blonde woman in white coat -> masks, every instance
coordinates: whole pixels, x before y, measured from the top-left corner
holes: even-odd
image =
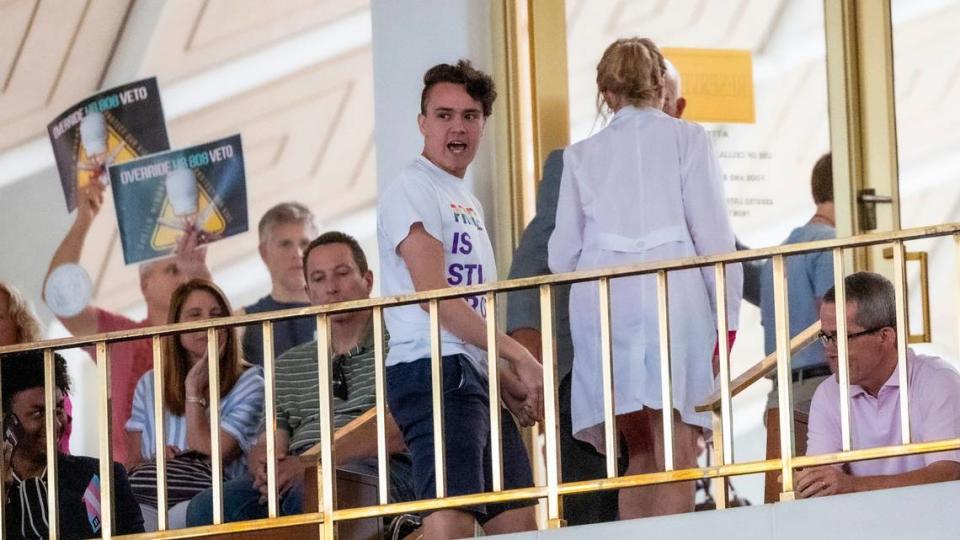
[[[662,110],[665,63],[656,45],[648,39],[631,38],[615,41],[605,52],[597,68],[598,101],[615,113],[608,126],[592,137],[566,148],[555,228],[549,242],[549,265],[553,272],[593,269],[735,251],[734,236],[725,208],[721,175],[706,132],[698,125],[669,117]],[[628,475],[664,470],[656,278],[651,275],[613,280],[611,293],[616,422],[629,447]],[[716,293],[713,267],[668,273],[669,288],[675,464],[677,470],[696,466],[698,434],[710,426],[710,415],[693,410],[713,389],[712,357],[716,342]],[[573,430],[576,437],[591,443],[602,453],[604,446],[598,293],[596,282],[575,284],[571,290],[570,317],[574,348],[572,395]],[[620,490],[620,519],[693,511],[694,504],[693,481]],[[729,328],[736,329],[743,271],[738,263],[727,267]]]

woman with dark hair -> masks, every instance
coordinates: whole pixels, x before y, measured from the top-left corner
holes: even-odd
[[[163,341],[164,391],[163,395],[166,457],[171,460],[193,460],[196,455],[209,456],[211,451],[211,436],[207,398],[209,394],[207,330],[165,337]],[[264,401],[264,383],[261,369],[243,361],[235,329],[219,329],[218,333],[220,385],[220,444],[225,479],[231,479],[245,471],[244,452],[256,441],[258,425],[262,422]],[[154,374],[152,370],[142,376],[135,391],[131,418],[126,425],[129,461],[126,465],[132,471],[137,464],[155,460],[156,436],[154,410]],[[210,281],[195,279],[177,288],[172,296],[168,323],[196,321],[230,315],[231,308],[223,292]],[[187,499],[170,508],[170,525],[175,528],[184,526]],[[156,527],[156,502],[148,499],[153,505],[141,503],[147,531]],[[134,481],[135,492],[139,484]]]

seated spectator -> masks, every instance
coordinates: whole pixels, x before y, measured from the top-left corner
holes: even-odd
[[[196,466],[196,454],[210,456],[211,440],[208,402],[209,390],[208,383],[207,330],[163,338],[165,420],[167,459],[186,461]],[[256,440],[257,426],[262,422],[264,402],[264,382],[261,368],[249,365],[242,358],[234,329],[220,329],[218,333],[220,384],[220,441],[224,475],[227,480],[241,475],[245,469],[244,454]],[[128,446],[128,468],[144,515],[145,527],[149,532],[156,529],[155,467],[151,467],[143,483],[135,467],[142,462],[151,462],[155,459],[156,437],[156,420],[154,416],[154,374],[151,369],[142,377],[136,387],[131,417],[126,426]],[[228,316],[232,311],[222,291],[209,281],[193,280],[176,289],[171,300],[168,323],[195,321]],[[188,498],[210,485],[209,478],[204,478],[205,485],[195,489],[178,504],[174,504],[170,510],[170,527],[175,528],[183,527]],[[173,475],[168,475],[168,491],[189,491],[190,486],[177,486]]]
[[[271,292],[253,304],[242,308],[238,313],[257,313],[309,306],[303,274],[303,250],[317,234],[313,216],[309,209],[299,203],[285,202],[274,206],[264,214],[258,225],[259,243],[259,253],[271,277]],[[311,341],[315,336],[315,323],[311,317],[278,321],[273,324],[275,358],[297,345]],[[246,327],[243,336],[243,352],[246,360],[255,365],[263,365],[263,342],[262,327],[258,324]]]
[[[318,385],[317,344],[315,340],[294,348],[277,359],[275,380],[277,425],[277,483],[280,494],[280,511],[283,516],[303,512],[304,486],[304,467],[298,456],[320,441]],[[333,413],[335,428],[342,427],[375,406],[375,386],[373,328],[369,310],[331,316],[330,332],[334,358]],[[304,252],[304,269],[309,297],[313,305],[369,298],[374,279],[364,253],[354,238],[339,232],[327,232],[311,242]],[[224,521],[267,518],[266,444],[264,433],[249,454],[249,473],[224,485]],[[388,418],[388,439],[393,456],[389,468],[391,476],[391,501],[411,500],[413,496],[410,460],[403,452],[402,438],[392,419]],[[212,491],[205,491],[191,501],[187,516],[188,526],[212,524]],[[364,448],[351,448],[351,455],[367,456],[342,467],[370,475],[377,475],[377,442],[372,438]]]
[[[901,443],[895,293],[892,283],[878,274],[861,272],[845,278],[847,334],[849,356],[851,433],[853,449],[859,449],[896,445]],[[811,468],[797,472],[795,488],[799,497],[812,497],[960,479],[960,451],[949,451]],[[927,442],[960,437],[960,374],[940,358],[918,354],[907,348],[909,410],[912,442]],[[839,386],[837,377],[829,377],[816,390],[810,407],[807,455],[818,455],[842,451]],[[835,292],[832,287],[825,293],[820,311],[822,330],[820,334],[831,370],[838,373]]]
[[[47,463],[45,423],[44,364],[42,351],[30,351],[3,356],[0,360],[0,373],[2,377],[2,403],[5,414],[4,427],[18,422],[21,427],[15,442],[9,437],[4,437],[2,466],[7,498],[5,512],[5,538],[47,538],[50,532],[47,517]],[[68,538],[100,538],[102,518],[99,505],[87,503],[90,498],[96,499],[100,494],[99,461],[93,458],[57,454],[59,529]],[[130,534],[144,531],[142,517],[136,504],[123,467],[114,463],[114,534]],[[55,357],[55,383],[57,387],[56,420],[55,432],[59,435],[66,424],[63,400],[71,387],[64,359],[57,353]]]
[[[139,266],[139,284],[146,306],[146,319],[134,321],[124,316],[90,304],[74,316],[58,318],[67,330],[75,336],[134,329],[166,323],[172,293],[176,287],[193,278],[211,278],[205,261],[206,247],[200,247],[200,232],[192,229],[178,240],[175,256],[144,263]],[[149,339],[123,341],[110,345],[112,410],[113,458],[123,463],[127,462],[127,445],[123,435],[125,426],[130,416],[134,390],[138,381],[146,371],[152,368],[152,347]],[[79,263],[86,238],[104,201],[104,186],[99,182],[91,182],[79,192],[75,221],[52,257],[44,284],[53,271],[62,265]],[[96,359],[90,347],[91,356]]]
[[[22,343],[28,343],[41,341],[43,337],[41,324],[31,305],[21,294],[18,290],[0,280],[0,347]],[[58,450],[64,454],[70,454],[69,445],[70,436],[72,431],[72,403],[69,396],[64,395],[64,426],[63,433],[58,442]]]

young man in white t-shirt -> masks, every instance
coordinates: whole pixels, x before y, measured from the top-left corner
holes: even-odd
[[[378,233],[384,296],[484,283],[498,278],[481,205],[463,184],[463,177],[476,152],[496,94],[492,79],[463,60],[454,65],[440,64],[426,71],[418,121],[424,140],[424,152],[389,185],[378,201]],[[491,490],[488,384],[486,374],[486,307],[482,296],[447,300],[440,303],[441,347],[443,358],[444,417],[448,496],[475,493]],[[389,406],[411,453],[418,499],[436,496],[432,417],[429,315],[427,303],[384,310],[390,337],[390,350],[386,361]],[[510,503],[435,511],[423,518],[426,538],[449,538],[473,536],[476,521],[490,534],[536,529],[532,501]],[[541,366],[526,349],[503,333],[497,338],[501,361],[500,377],[504,402],[525,427],[542,419],[543,397]],[[517,429],[509,414],[504,414],[502,439],[505,489],[532,486],[531,467]]]

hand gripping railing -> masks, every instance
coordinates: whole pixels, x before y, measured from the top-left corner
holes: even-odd
[[[911,444],[906,374],[906,308],[903,243],[910,240],[952,235],[960,253],[960,223],[937,226],[622,267],[527,278],[452,289],[184,323],[2,347],[0,355],[27,350],[44,350],[46,402],[54,403],[53,351],[94,344],[98,363],[100,434],[102,537],[113,537],[115,532],[112,479],[110,376],[109,344],[150,337],[154,353],[156,418],[162,418],[163,379],[160,337],[206,329],[211,357],[218,357],[217,329],[257,324],[263,327],[267,441],[275,441],[273,322],[307,316],[316,318],[318,345],[318,376],[321,418],[321,443],[319,475],[320,510],[296,516],[277,517],[275,445],[268,443],[268,519],[223,525],[222,459],[219,450],[219,362],[209,362],[211,445],[214,476],[214,526],[169,531],[165,509],[163,427],[157,425],[159,532],[144,537],[172,538],[313,525],[329,539],[334,534],[337,521],[537,498],[547,500],[548,527],[561,525],[563,495],[707,478],[717,478],[780,470],[786,499],[793,494],[792,468],[960,449],[960,439]],[[721,411],[713,416],[720,439],[717,464],[709,467],[673,470],[672,456],[667,452],[665,471],[618,477],[614,463],[615,449],[607,442],[607,478],[564,483],[560,477],[557,386],[553,320],[553,286],[594,280],[599,281],[604,422],[608,442],[616,432],[613,393],[610,298],[610,279],[651,273],[657,275],[658,315],[661,331],[662,388],[666,397],[670,395],[667,277],[671,271],[712,266],[716,275],[718,328],[722,337],[726,329],[725,265],[773,257],[778,352],[730,383],[729,352],[724,339],[720,339],[720,389],[701,410]],[[839,339],[843,452],[818,456],[794,456],[789,371],[791,350],[797,350],[817,332],[812,326],[791,341],[788,331],[785,256],[829,249],[833,252],[838,312],[838,335],[846,335],[843,282],[843,250],[879,244],[893,244],[897,308],[903,445],[850,451],[849,404],[849,372],[845,339]],[[445,497],[442,443],[437,442],[437,499],[389,503],[387,458],[383,314],[384,308],[428,302],[430,315],[432,379],[436,433],[442,434],[441,350],[439,339],[439,300],[485,295],[488,310],[487,333],[491,404],[494,492]],[[508,490],[502,489],[503,460],[500,452],[499,391],[496,381],[496,293],[538,287],[541,301],[545,395],[546,484]],[[379,505],[339,510],[335,503],[329,316],[371,309],[375,335],[376,403],[379,468]],[[733,463],[731,397],[763,374],[776,363],[780,391],[781,459]],[[51,538],[58,538],[57,483],[53,407],[47,407],[46,431]],[[673,449],[671,415],[664,414],[665,449]],[[726,489],[722,489],[717,503],[724,506]]]

